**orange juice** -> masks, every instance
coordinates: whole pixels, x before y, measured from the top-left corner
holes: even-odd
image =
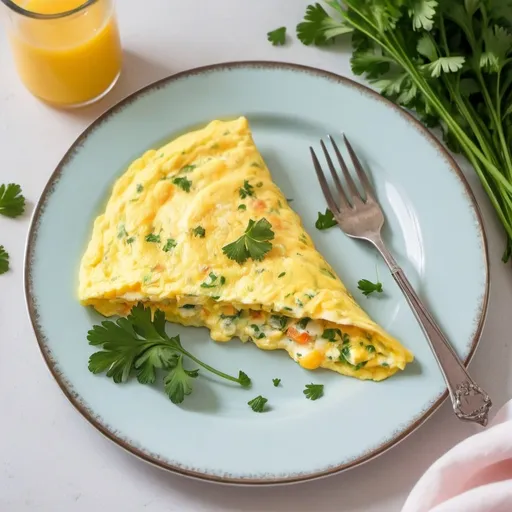
[[[28,89],[36,96],[54,105],[71,106],[83,104],[93,101],[108,91],[118,78],[121,68],[122,55],[119,35],[112,0],[98,0],[75,13],[53,19],[47,17],[37,19],[21,14],[17,15],[11,26],[9,35],[15,61],[20,77]],[[27,11],[45,15],[65,13],[84,4],[86,0],[15,0],[15,3]]]

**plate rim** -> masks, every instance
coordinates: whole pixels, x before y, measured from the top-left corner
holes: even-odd
[[[41,216],[67,164],[86,139],[94,130],[140,97],[180,79],[212,72],[228,72],[234,69],[247,69],[282,70],[305,73],[333,81],[359,91],[383,103],[401,116],[423,135],[445,160],[463,188],[470,208],[475,212],[476,229],[480,232],[485,274],[485,287],[478,313],[478,320],[468,354],[464,361],[465,367],[469,365],[479,344],[487,314],[490,288],[490,267],[487,237],[480,208],[466,177],[453,157],[436,136],[409,112],[393,103],[374,90],[352,79],[333,72],[310,66],[290,62],[266,60],[243,60],[217,63],[188,69],[162,78],[140,88],[114,104],[101,114],[80,133],[61,159],[50,176],[33,210],[25,246],[23,283],[26,306],[39,349],[51,374],[64,394],[79,413],[94,427],[109,440],[136,457],[152,465],[176,474],[203,481],[244,486],[267,486],[289,484],[314,480],[337,474],[369,462],[398,444],[424,424],[439,408],[448,396],[447,388],[425,409],[404,428],[397,429],[390,438],[352,461],[312,473],[293,474],[289,477],[249,478],[228,477],[183,468],[169,463],[123,439],[99,420],[82,402],[77,393],[69,387],[60,373],[50,351],[46,345],[45,337],[38,323],[39,314],[35,299],[31,295],[32,271],[31,265]]]

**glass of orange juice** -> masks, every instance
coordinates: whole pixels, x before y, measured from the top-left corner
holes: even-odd
[[[121,72],[122,54],[120,39],[115,15],[114,0],[1,0],[7,9],[7,31],[15,63],[21,80],[32,94],[46,102],[59,107],[76,107],[90,104],[104,96],[115,84]]]

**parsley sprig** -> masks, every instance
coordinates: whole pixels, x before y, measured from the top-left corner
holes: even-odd
[[[274,233],[271,228],[271,224],[264,218],[256,222],[251,219],[243,235],[234,242],[227,245],[222,248],[223,252],[228,258],[237,261],[240,265],[250,258],[256,261],[261,261],[268,252],[272,249],[272,244],[268,241],[274,239]]]
[[[0,185],[0,214],[12,218],[18,217],[24,213],[25,207],[25,199],[22,193],[20,185],[12,183],[6,185],[4,184]]]
[[[255,412],[263,412],[265,408],[265,405],[268,401],[268,399],[260,395],[255,398],[249,401],[248,404],[252,409]]]
[[[158,369],[165,369],[164,388],[171,401],[176,404],[181,403],[192,390],[193,379],[197,378],[199,369],[187,370],[184,366],[184,359],[189,358],[198,365],[220,377],[239,384],[243,387],[250,387],[251,379],[240,370],[238,378],[224,373],[208,365],[183,348],[179,335],[170,338],[165,331],[166,322],[164,313],[158,310],[152,315],[151,309],[139,304],[131,309],[128,318],[121,318],[116,321],[105,321],[89,330],[87,338],[90,344],[97,347],[102,346],[102,350],[92,354],[89,360],[89,370],[95,374],[106,372],[107,376],[117,383],[125,383],[133,374],[141,384],[151,384],[156,381]]]

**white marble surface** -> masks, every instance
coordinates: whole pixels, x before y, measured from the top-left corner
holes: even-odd
[[[14,71],[4,33],[0,33],[0,182],[20,182],[29,203],[27,214],[19,220],[0,219],[0,241],[11,253],[12,271],[0,278],[0,511],[5,512],[42,511],[46,512],[135,511],[161,512],[166,511],[354,511],[375,512],[398,511],[416,480],[438,456],[477,428],[456,421],[446,403],[425,426],[380,458],[344,474],[305,484],[273,488],[235,488],[193,481],[157,470],[127,454],[96,432],[70,405],[50,375],[41,358],[26,312],[22,285],[24,245],[32,209],[52,171],[74,138],[98,115],[121,98],[156,79],[192,67],[224,61],[257,59],[290,61],[315,66],[351,76],[347,50],[339,46],[326,51],[305,47],[295,41],[284,48],[273,48],[266,40],[266,32],[283,24],[292,29],[302,16],[308,0],[123,0],[117,5],[126,59],[123,75],[114,91],[99,104],[78,112],[59,112],[40,103],[24,91]],[[476,379],[491,395],[498,409],[512,394],[512,347],[509,336],[512,329],[512,271],[500,262],[503,235],[471,169],[467,173],[483,210],[490,249],[492,287],[488,317],[482,341],[471,368]],[[450,289],[447,279],[447,290],[456,301],[458,290]]]

